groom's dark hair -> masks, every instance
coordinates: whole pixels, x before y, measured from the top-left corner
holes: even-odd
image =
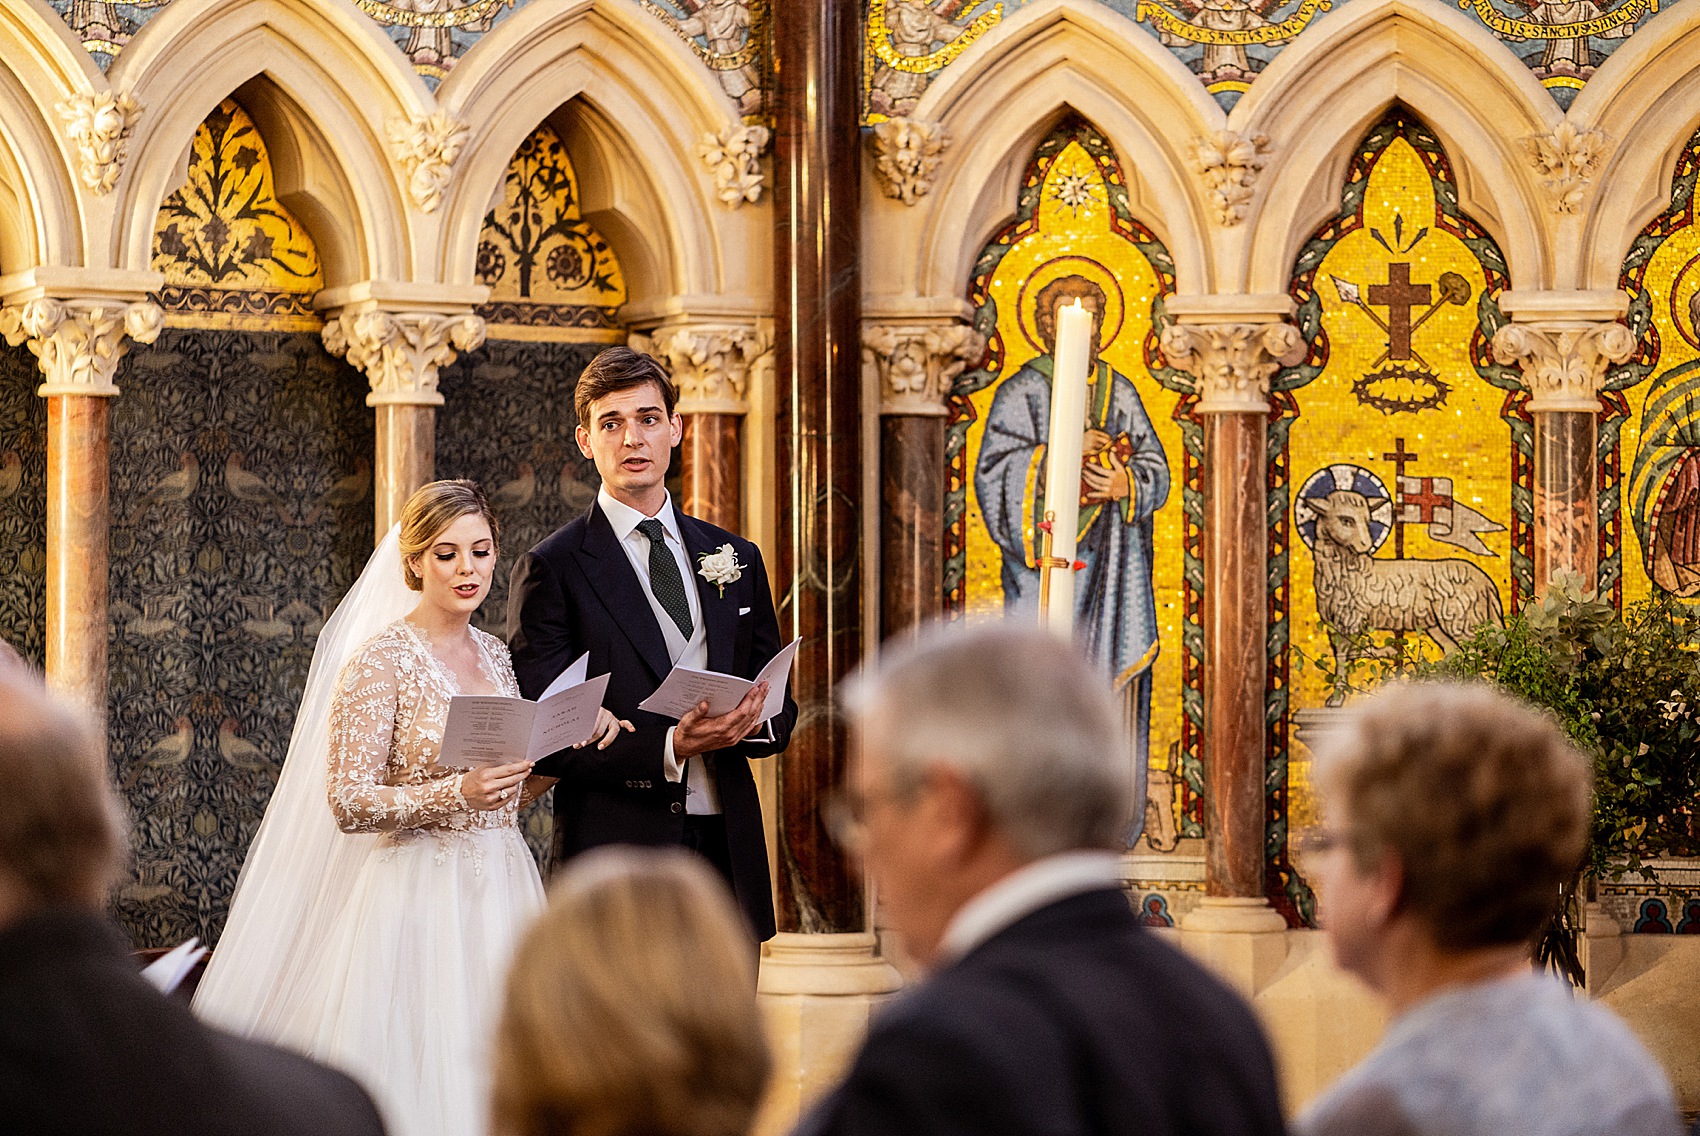
[[[589,415],[592,403],[614,393],[653,382],[659,389],[666,413],[670,416],[674,413],[678,397],[677,390],[662,364],[653,356],[622,346],[607,348],[595,356],[580,376],[575,391],[575,409],[580,425],[590,429]]]

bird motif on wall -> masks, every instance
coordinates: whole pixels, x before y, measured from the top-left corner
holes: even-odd
[[[199,460],[191,450],[181,456],[177,470],[162,477],[132,503],[129,522],[134,523],[153,505],[177,503],[188,499],[198,487],[201,472]]]
[[[0,501],[9,498],[18,493],[22,480],[22,463],[19,454],[14,450],[6,450],[0,457]]]
[[[358,457],[355,463],[355,472],[339,479],[323,494],[316,501],[305,519],[305,524],[314,525],[327,510],[342,509],[356,504],[369,496],[372,485],[372,470],[370,462],[365,457]]]
[[[218,742],[220,753],[229,764],[243,771],[262,771],[274,767],[259,747],[238,735],[238,724],[235,719],[226,717],[219,727]]]
[[[131,618],[125,627],[126,632],[147,637],[156,637],[183,630],[173,616],[181,602],[181,596],[174,594],[143,597],[143,610],[138,617]],[[132,607],[127,610],[132,613],[136,610]]]
[[[290,621],[275,615],[275,603],[258,600],[243,599],[243,603],[256,616],[243,621],[242,626],[245,631],[257,638],[264,640],[293,636],[294,626]],[[263,618],[258,617],[263,611]]]
[[[309,639],[317,635],[324,625],[324,616],[316,609],[297,599],[293,600],[278,612],[278,619],[289,621],[291,625],[301,625],[303,635]]]
[[[559,476],[558,495],[573,515],[586,511],[596,496],[596,489],[579,478],[580,463],[570,461],[563,465]]]
[[[249,503],[278,507],[282,512],[283,498],[261,478],[245,468],[243,453],[234,450],[227,458],[225,466],[225,484],[230,493],[239,500]]]
[[[137,764],[156,769],[167,768],[181,764],[192,751],[194,736],[193,723],[188,717],[180,716],[174,720],[175,732],[158,740],[137,759]]]
[[[500,486],[491,493],[489,499],[491,506],[499,512],[523,507],[529,504],[535,497],[537,480],[535,469],[529,462],[521,462],[518,466],[518,477]]]

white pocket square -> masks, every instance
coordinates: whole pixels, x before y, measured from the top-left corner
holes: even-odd
[[[741,617],[748,614],[751,610],[751,608],[746,606],[747,607],[740,607],[737,614]]]

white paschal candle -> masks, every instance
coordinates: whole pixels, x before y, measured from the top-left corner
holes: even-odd
[[[1045,512],[1054,514],[1052,533],[1052,556],[1072,565],[1076,554],[1084,431],[1086,423],[1086,393],[1094,319],[1092,313],[1077,300],[1057,307],[1049,438],[1047,453]],[[1047,624],[1061,635],[1071,636],[1075,613],[1075,573],[1070,569],[1056,569],[1051,573]]]

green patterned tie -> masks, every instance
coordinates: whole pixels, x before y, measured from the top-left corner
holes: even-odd
[[[638,524],[637,529],[650,540],[649,568],[650,586],[654,597],[677,625],[687,641],[692,634],[693,624],[684,585],[676,560],[665,544],[665,531],[660,521],[649,517]]]

